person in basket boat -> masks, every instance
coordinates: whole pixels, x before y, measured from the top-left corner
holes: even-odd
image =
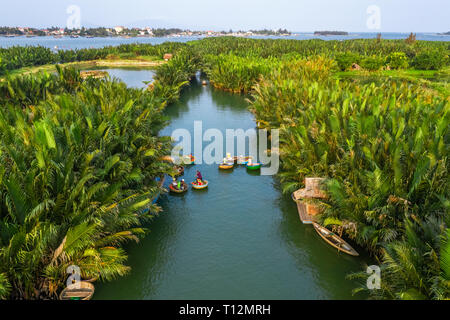
[[[225,160],[224,158],[224,163],[229,163],[234,162],[234,159],[232,158],[230,153],[227,153]]]
[[[197,170],[196,177],[197,181],[196,179],[196,184],[201,185],[203,185],[203,178],[201,172]]]

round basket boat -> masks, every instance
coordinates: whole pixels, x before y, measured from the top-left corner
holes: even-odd
[[[181,185],[182,188],[181,189],[177,189],[172,185],[169,186],[169,188],[171,192],[179,194],[184,193],[188,191],[188,187],[186,183],[185,183]]]
[[[195,163],[195,157],[191,155],[187,155],[189,156],[184,156],[183,159],[183,163],[187,165],[191,165]]]
[[[223,163],[219,165],[219,169],[224,170],[229,170],[234,168],[234,164],[232,163]]]
[[[238,162],[238,158],[237,156],[231,157],[231,156],[224,159],[224,163],[229,164],[234,164]]]
[[[247,164],[246,166],[248,170],[259,170],[261,168],[261,164],[259,163],[252,163],[251,165]]]
[[[209,183],[208,181],[204,180],[202,185],[198,185],[196,182],[192,182],[192,185],[193,189],[199,190],[206,189],[208,187]]]
[[[242,165],[247,165],[247,164],[249,160],[253,160],[253,157],[249,156],[247,157],[238,157],[237,162]]]
[[[93,284],[85,281],[81,281],[78,283],[76,283],[68,286],[61,292],[59,296],[60,300],[90,300],[92,297],[94,293],[95,289]]]

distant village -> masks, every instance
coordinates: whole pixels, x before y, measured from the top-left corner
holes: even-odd
[[[197,31],[185,30],[174,28],[152,28],[148,27],[144,28],[127,28],[123,26],[117,26],[109,28],[87,28],[73,29],[54,27],[42,29],[23,27],[0,27],[0,36],[7,37],[25,36],[27,37],[48,36],[52,36],[56,38],[63,37],[70,37],[74,38],[81,37],[153,37],[181,37],[204,36],[236,36],[240,37],[251,36],[288,36],[292,33],[284,29],[272,30],[268,30],[232,31],[234,30],[224,31]]]

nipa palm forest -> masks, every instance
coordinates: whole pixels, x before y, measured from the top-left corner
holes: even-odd
[[[7,299],[56,299],[67,279],[66,268],[71,265],[80,266],[82,279],[112,280],[129,272],[124,244],[144,236],[151,219],[162,211],[153,200],[163,190],[157,181],[165,174],[172,174],[173,168],[161,159],[171,151],[171,139],[158,134],[167,122],[162,111],[178,98],[183,89],[198,71],[204,73],[216,88],[247,95],[249,107],[262,129],[280,129],[281,168],[277,178],[287,194],[301,187],[306,176],[326,177],[324,188],[329,196],[320,202],[322,225],[341,227],[345,236],[367,250],[381,265],[383,279],[381,289],[369,292],[369,297],[377,299],[448,299],[450,295],[450,210],[449,155],[450,147],[449,44],[445,42],[370,39],[344,41],[243,39],[224,37],[181,43],[167,43],[155,46],[139,44],[93,49],[54,51],[41,47],[14,47],[0,50],[0,246],[0,297]],[[101,59],[113,56],[154,56],[160,59],[170,51],[174,58],[157,68],[155,80],[148,90],[131,89],[116,79],[83,79],[76,69],[63,67],[65,63]],[[57,63],[57,71],[23,75],[13,74],[13,70]],[[364,271],[347,277],[361,280],[361,291],[368,274]]]

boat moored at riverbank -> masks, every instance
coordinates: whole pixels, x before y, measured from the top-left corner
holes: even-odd
[[[326,228],[322,226],[321,226],[317,223],[313,222],[313,224],[314,228],[321,238],[327,242],[329,244],[335,248],[340,252],[342,251],[343,252],[350,255],[355,256],[359,256],[358,252],[355,251],[347,242],[337,235]]]

